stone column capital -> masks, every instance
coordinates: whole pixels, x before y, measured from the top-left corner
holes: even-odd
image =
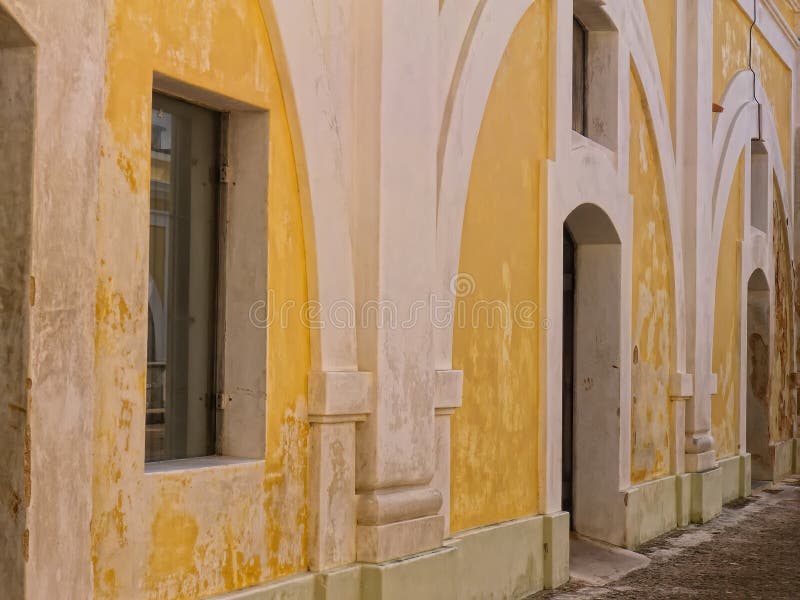
[[[671,400],[676,401],[685,401],[693,397],[694,393],[694,377],[691,373],[675,372],[670,375],[668,386],[668,394]]]
[[[462,406],[463,378],[463,371],[459,370],[437,370],[435,373],[435,393],[434,406],[437,414],[450,414]]]
[[[373,378],[371,373],[359,371],[312,371],[309,375],[308,387],[309,393],[309,402],[308,407],[309,421],[322,423],[354,421],[363,421],[370,412],[369,403],[369,396]]]

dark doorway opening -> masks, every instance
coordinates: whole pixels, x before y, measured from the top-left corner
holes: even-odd
[[[562,497],[561,501],[562,509],[570,513],[570,526],[574,529],[573,508],[573,427],[574,405],[574,374],[575,298],[575,242],[566,225],[563,229],[563,315],[562,344]]]
[[[563,241],[562,406],[562,508],[569,511],[571,526],[578,534],[618,545],[624,544],[625,514],[620,497],[620,462],[621,458],[620,413],[621,372],[620,359],[623,324],[621,315],[622,267],[620,239],[608,215],[597,204],[585,203],[573,210],[564,222]]]

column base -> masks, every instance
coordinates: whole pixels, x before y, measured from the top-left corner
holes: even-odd
[[[458,551],[458,557],[456,579],[459,585],[457,598],[525,598],[543,589],[545,577],[545,563],[549,554],[554,560],[550,571],[562,578],[565,571],[568,580],[569,534],[568,517],[565,512],[550,516],[534,516],[462,532],[446,543]],[[555,537],[548,539],[545,533],[545,518],[551,521],[550,531]],[[548,548],[543,554],[545,542]],[[415,598],[409,594],[407,598]]]
[[[315,577],[315,600],[360,600],[361,596],[361,566],[353,565],[321,573]]]
[[[793,469],[793,473],[796,474],[800,473],[800,438],[795,438],[794,441]]]
[[[691,480],[691,497],[690,518],[693,523],[706,523],[721,513],[722,507],[722,471],[719,467],[703,472],[690,474]]]
[[[722,503],[724,504],[743,497],[749,496],[751,491],[750,468],[751,455],[747,454],[719,460],[718,464],[721,471],[721,482]]]
[[[770,444],[770,451],[772,462],[772,481],[776,483],[795,471],[794,466],[794,458],[796,446],[796,440],[791,439]]]
[[[749,497],[752,493],[752,458],[749,453],[741,456],[740,471],[740,497]]]
[[[457,550],[445,547],[428,553],[390,563],[363,565],[361,569],[361,600],[458,600]]]
[[[676,515],[678,527],[685,527],[690,523],[691,517],[691,475],[686,473],[676,474],[676,494],[677,498]]]
[[[546,581],[551,588],[566,583],[569,577],[569,515],[560,511],[551,515],[528,517],[462,532],[445,542],[445,547],[401,559],[375,564],[356,564],[319,573],[303,573],[260,585],[213,597],[217,600],[342,600],[462,600],[473,598],[525,598],[543,589]]]
[[[674,476],[668,476],[663,478],[635,485],[624,492],[625,524],[625,537],[624,546],[629,549],[634,550],[647,541],[675,528],[678,522],[679,492],[680,480]]]
[[[568,583],[570,576],[569,547],[570,519],[569,512],[559,512],[544,516],[544,588],[549,589],[554,589]]]
[[[684,459],[685,468],[686,472],[695,473],[704,472],[712,469],[716,467],[715,452],[712,450],[700,453],[689,453],[685,454]]]
[[[434,515],[420,518],[381,525],[358,525],[356,534],[357,540],[357,558],[358,562],[375,563],[380,563],[432,550],[440,547],[442,543],[444,527],[444,517],[440,515]]]

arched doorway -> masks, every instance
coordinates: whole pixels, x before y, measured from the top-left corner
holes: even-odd
[[[748,282],[747,309],[747,363],[746,446],[751,455],[753,483],[772,480],[772,461],[770,457],[769,436],[769,413],[768,406],[770,359],[770,315],[769,284],[763,271],[759,269],[752,273]]]
[[[606,213],[595,204],[582,204],[571,213],[564,223],[564,284],[562,426],[562,497],[564,509],[571,513],[571,527],[579,534],[620,545],[624,537],[624,511],[619,511],[620,405],[621,299],[622,264],[620,237]]]

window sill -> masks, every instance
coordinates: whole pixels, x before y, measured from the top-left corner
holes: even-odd
[[[185,471],[194,471],[201,469],[232,467],[257,463],[264,463],[265,459],[254,459],[216,455],[210,456],[145,463],[145,474],[175,473]]]

